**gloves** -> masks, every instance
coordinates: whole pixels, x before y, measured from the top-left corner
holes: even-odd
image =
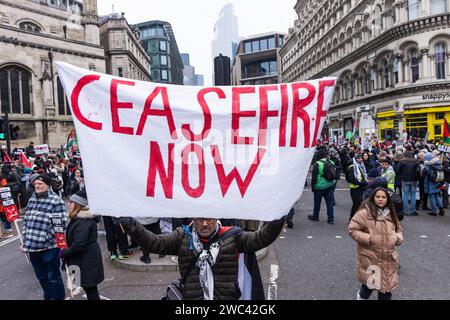
[[[136,227],[139,223],[135,218],[131,217],[126,217],[114,218],[113,216],[112,220],[115,226],[118,226],[124,229],[123,231],[130,231]]]

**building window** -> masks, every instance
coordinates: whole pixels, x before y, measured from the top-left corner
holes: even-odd
[[[158,40],[152,40],[148,42],[148,51],[150,54],[157,53],[159,51],[158,44]]]
[[[160,63],[159,55],[152,55],[151,58],[151,63],[152,67],[157,67],[161,64]]]
[[[167,48],[166,41],[160,41],[159,46],[160,51],[166,52],[167,50]]]
[[[435,119],[438,120],[443,120],[445,117],[445,113],[443,112],[438,112],[440,113],[435,113]]]
[[[253,51],[252,50],[251,42],[245,42],[244,45],[245,49],[245,53],[249,53]]]
[[[381,68],[382,73],[383,83],[384,88],[382,89],[385,89],[389,87],[389,74],[388,65],[386,60],[385,59],[382,63]]]
[[[258,40],[254,41],[252,41],[252,50],[253,52],[257,52],[260,51],[260,41]]]
[[[430,0],[431,2],[431,9],[430,11],[431,15],[441,14],[442,13],[446,13],[447,11],[447,0]]]
[[[58,102],[58,107],[59,115],[71,115],[71,113],[67,97],[64,91],[61,81],[60,80],[58,76],[57,80],[57,84]]]
[[[160,59],[161,59],[160,61],[162,66],[167,66],[167,56],[165,55],[161,55]]]
[[[270,49],[274,49],[275,47],[275,38],[273,37],[269,38],[268,39],[268,48]]]
[[[397,84],[399,82],[398,65],[399,62],[397,58],[398,57],[394,57],[393,66],[394,82],[394,84]]]
[[[31,76],[29,72],[19,67],[6,67],[1,69],[0,70],[0,94],[1,108],[2,112],[31,114]]]
[[[279,35],[278,39],[279,39],[278,47],[279,46],[280,48],[283,44],[283,40],[284,40],[283,36]]]
[[[36,24],[32,22],[28,22],[29,21],[25,22],[21,22],[19,25],[20,28],[27,31],[36,32],[40,32],[42,31],[40,27]]]
[[[278,69],[276,60],[263,60],[261,61],[253,62],[243,66],[243,73],[242,77],[245,78],[258,77],[260,76],[277,75]]]
[[[446,74],[445,76],[446,55],[446,47],[444,43],[437,43],[435,47],[435,53],[436,73],[436,78],[439,79],[445,79]]]
[[[415,83],[419,78],[419,63],[418,50],[416,49],[412,49],[410,53],[411,62],[411,66],[412,82]]]
[[[123,77],[123,68],[118,68],[118,75],[119,77]]]
[[[420,7],[420,0],[408,0],[408,4],[407,8],[408,12],[408,20],[413,20],[418,18],[419,17]]]
[[[159,69],[155,69],[153,70],[152,71],[152,77],[154,82],[160,81],[160,74]]]
[[[166,81],[168,80],[168,70],[163,69],[162,71],[161,69],[161,80]]]

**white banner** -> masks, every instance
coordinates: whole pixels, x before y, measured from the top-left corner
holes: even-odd
[[[83,163],[89,206],[95,214],[115,216],[198,217],[237,218],[269,221],[286,215],[302,193],[309,166],[313,156],[317,139],[320,135],[334,90],[335,78],[329,78],[297,83],[260,86],[216,87],[195,87],[170,85],[125,79],[98,73],[58,62],[57,69],[70,103]]]

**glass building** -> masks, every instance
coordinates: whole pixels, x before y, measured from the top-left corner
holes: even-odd
[[[151,59],[151,74],[154,82],[174,84],[183,85],[183,64],[173,31],[170,23],[163,21],[149,21],[147,22],[136,24],[141,36],[141,42]]]

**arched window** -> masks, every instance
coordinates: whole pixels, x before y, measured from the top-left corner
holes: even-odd
[[[40,27],[36,24],[32,22],[27,21],[25,22],[21,22],[19,25],[20,28],[25,30],[28,31],[36,32],[40,32],[42,31]]]
[[[430,0],[430,11],[431,15],[441,14],[442,13],[446,13],[447,11],[447,0]]]
[[[383,82],[383,89],[385,89],[389,87],[389,75],[388,64],[386,60],[383,60],[381,64],[381,70]]]
[[[435,45],[435,53],[436,73],[436,78],[439,79],[445,79],[446,74],[445,76],[446,55],[446,45],[442,42]]]
[[[411,68],[412,82],[415,83],[419,78],[419,59],[418,50],[416,49],[412,49],[410,52],[410,60]]]
[[[57,80],[57,84],[58,102],[58,111],[59,115],[71,115],[71,113],[67,97],[65,94],[62,84],[58,76]]]
[[[399,62],[397,56],[394,56],[393,65],[394,84],[396,84],[400,81],[399,80],[398,66]]]
[[[420,0],[408,0],[408,4],[407,8],[408,14],[408,20],[413,20],[419,18],[420,6]]]
[[[0,69],[0,95],[1,111],[6,112],[20,114],[31,114],[31,76],[29,72],[22,68],[14,66],[9,66]]]

